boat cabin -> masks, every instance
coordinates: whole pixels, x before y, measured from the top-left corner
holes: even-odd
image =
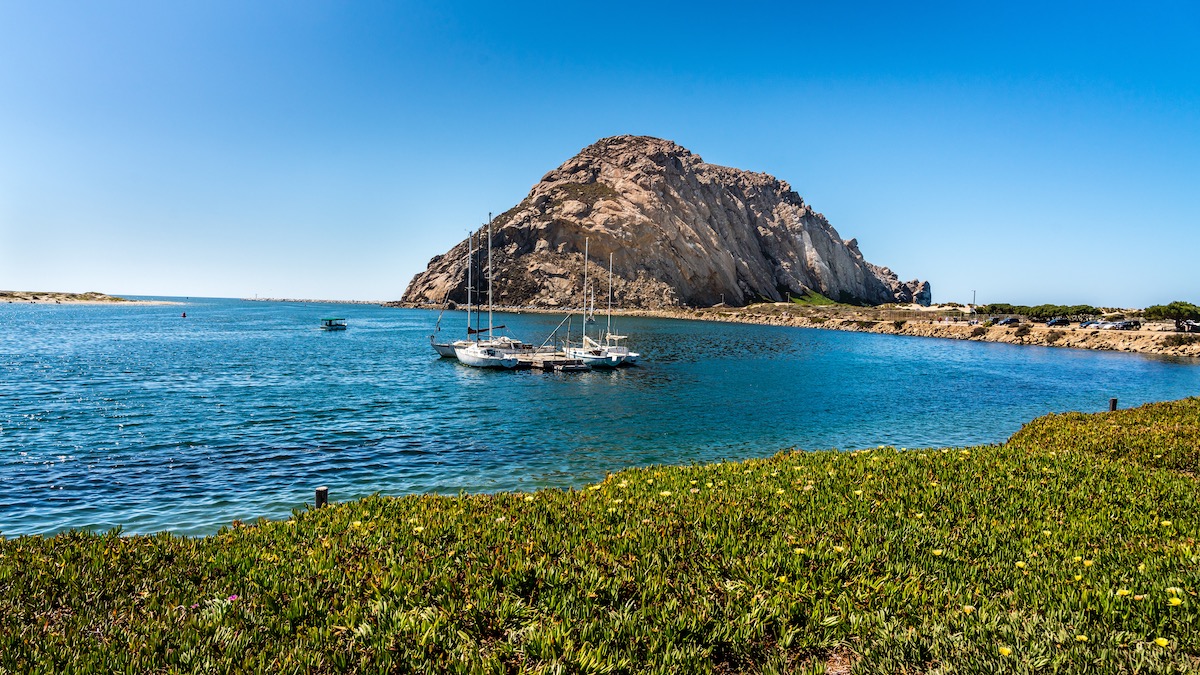
[[[320,328],[323,330],[331,330],[329,331],[344,330],[348,329],[347,328],[346,318],[322,318]]]

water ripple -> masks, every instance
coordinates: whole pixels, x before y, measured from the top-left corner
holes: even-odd
[[[1127,405],[1200,393],[1200,369],[1193,360],[771,327],[643,319],[620,320],[644,356],[644,367],[582,374],[479,371],[434,358],[427,341],[437,313],[369,307],[195,300],[182,307],[0,305],[0,463],[0,532],[6,535],[49,533],[68,528],[206,534],[236,519],[279,518],[313,500],[313,487],[327,484],[335,501],[372,494],[444,493],[576,487],[624,467],[654,463],[686,463],[769,455],[783,448],[862,448],[886,443],[906,447],[1001,442],[1029,418],[1052,411],[1101,409],[1112,395]],[[518,336],[540,340],[557,324],[559,316],[505,315],[502,320]],[[328,334],[315,329],[317,319],[332,312],[350,318],[350,331]],[[443,326],[463,320],[448,313]]]

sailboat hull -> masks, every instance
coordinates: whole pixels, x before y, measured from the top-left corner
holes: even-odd
[[[511,369],[516,367],[519,361],[515,355],[509,354],[495,348],[472,344],[467,346],[455,347],[455,354],[459,361],[465,365],[480,368],[492,368]]]
[[[602,349],[568,348],[564,351],[568,358],[577,359],[581,361],[586,365],[595,369],[614,368],[622,364],[624,360],[622,356],[610,353]]]

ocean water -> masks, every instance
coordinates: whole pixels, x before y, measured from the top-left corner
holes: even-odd
[[[1200,362],[1195,360],[764,326],[624,318],[616,323],[643,357],[640,367],[580,374],[480,371],[435,356],[427,342],[439,313],[366,306],[193,299],[171,306],[91,306],[0,304],[0,534],[47,534],[69,528],[208,534],[236,519],[281,518],[312,500],[315,487],[327,484],[332,502],[382,494],[477,492],[579,487],[625,467],[768,456],[784,448],[928,447],[1002,442],[1032,417],[1062,410],[1100,411],[1114,395],[1124,406],[1200,394]],[[529,341],[542,341],[562,316],[496,313],[506,332]],[[441,322],[449,339],[463,336],[464,313],[447,311]],[[319,318],[347,316],[350,327],[346,332],[319,331]]]

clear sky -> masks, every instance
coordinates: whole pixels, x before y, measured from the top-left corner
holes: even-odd
[[[710,162],[769,173],[787,181],[846,238],[856,237],[867,260],[933,283],[935,301],[1042,302],[1137,306],[1180,299],[1200,302],[1200,2],[1172,2],[683,3],[327,2],[0,0],[0,288],[190,296],[397,299],[413,275],[487,217],[510,208],[546,173],[598,138],[630,132],[672,139]]]

